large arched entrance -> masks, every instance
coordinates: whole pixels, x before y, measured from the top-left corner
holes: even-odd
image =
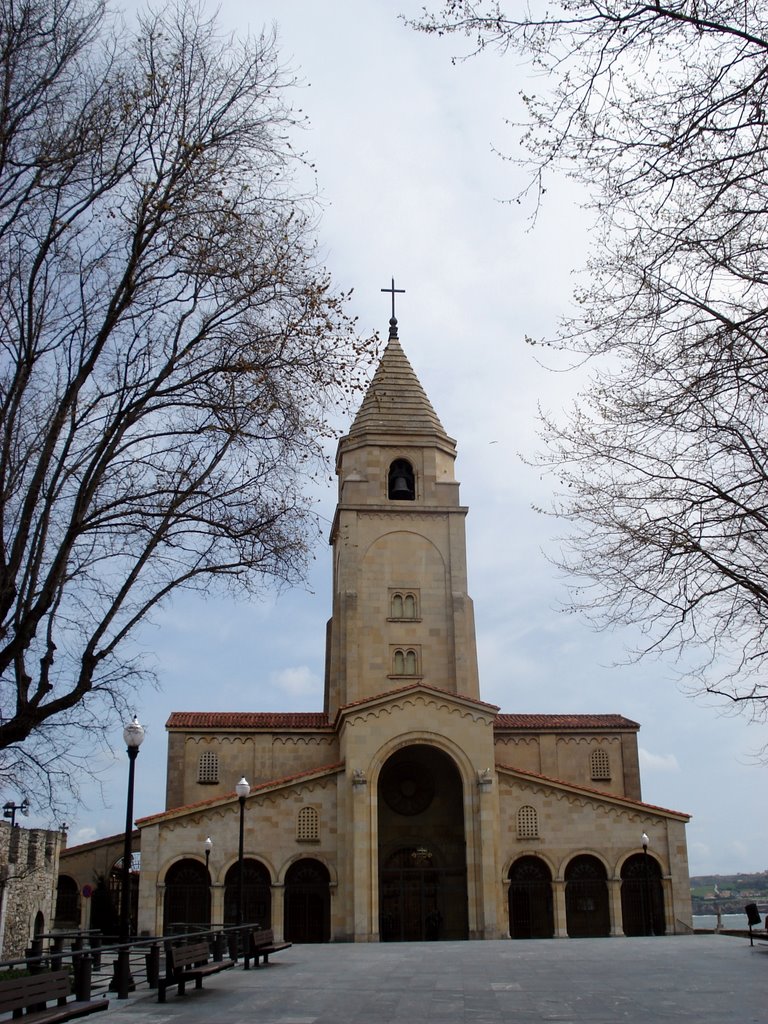
[[[628,936],[649,935],[664,935],[666,930],[665,923],[664,896],[661,878],[661,868],[655,858],[647,854],[634,854],[625,861],[621,871],[621,895],[622,919],[624,934]]]
[[[554,920],[551,872],[545,862],[536,856],[525,856],[518,859],[510,868],[509,909],[510,935],[512,939],[552,938],[554,934]]]
[[[606,870],[601,861],[590,855],[580,855],[571,860],[565,871],[565,885],[567,933],[569,937],[601,937],[610,935],[610,917]]]
[[[445,753],[426,745],[414,745],[400,750],[390,757],[381,772],[378,795],[380,937],[384,941],[418,941],[428,939],[467,939],[468,929],[466,863],[462,781],[454,762]]]
[[[263,928],[271,928],[271,886],[269,872],[263,864],[253,859],[247,858],[243,862],[243,922],[257,924]],[[224,904],[224,923],[228,925],[236,924],[238,913],[239,885],[239,864],[235,863],[228,870],[225,877]]]
[[[165,877],[164,910],[164,930],[167,934],[171,929],[190,931],[206,928],[210,926],[210,877],[207,869],[198,860],[184,859],[173,864],[168,870]]]
[[[322,943],[330,940],[330,878],[327,868],[317,860],[306,858],[293,863],[286,873],[284,896],[284,929],[285,939],[297,943]]]

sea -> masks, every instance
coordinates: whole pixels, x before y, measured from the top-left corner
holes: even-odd
[[[720,916],[720,925],[721,929],[748,929],[748,921],[745,913],[725,914],[725,913]],[[692,921],[694,929],[714,930],[717,926],[717,915],[693,915]]]

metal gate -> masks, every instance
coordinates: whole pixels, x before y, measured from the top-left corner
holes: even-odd
[[[285,924],[284,931],[286,940],[296,943],[318,943],[330,941],[330,879],[327,869],[318,861],[306,859],[294,863],[286,874],[285,885]]]
[[[554,916],[551,874],[546,864],[539,857],[525,856],[515,862],[510,869],[509,908],[510,936],[515,939],[550,938],[554,937]]]

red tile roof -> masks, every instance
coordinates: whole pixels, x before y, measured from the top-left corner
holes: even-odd
[[[281,730],[326,729],[331,727],[326,715],[322,713],[299,712],[293,713],[244,712],[173,712],[166,723],[166,729],[180,728],[187,729],[272,729]]]
[[[591,730],[600,729],[623,730],[638,730],[641,725],[618,714],[606,714],[602,715],[590,714],[553,715],[543,714],[498,714],[494,724],[494,729],[527,730]]]

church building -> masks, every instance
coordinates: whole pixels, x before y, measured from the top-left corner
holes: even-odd
[[[465,518],[455,474],[456,443],[445,431],[400,345],[393,315],[386,349],[353,423],[337,447],[338,503],[330,536],[333,553],[333,605],[327,629],[324,707],[315,713],[175,712],[169,717],[166,810],[142,820],[138,931],[160,935],[175,924],[235,923],[238,913],[240,820],[243,824],[243,920],[256,922],[293,942],[443,940],[669,934],[692,930],[685,830],[688,815],[642,802],[637,743],[638,724],[617,714],[514,714],[481,700],[472,602],[467,591]],[[251,787],[242,802],[234,788],[241,778]]]

